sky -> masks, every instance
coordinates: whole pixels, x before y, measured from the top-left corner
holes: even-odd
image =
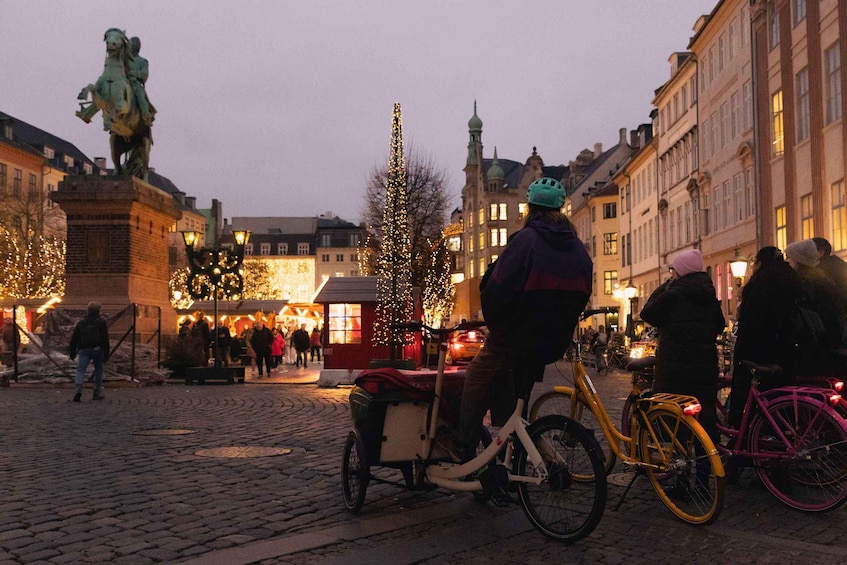
[[[104,31],[115,26],[142,40],[141,54],[149,61],[148,96],[157,109],[150,165],[207,209],[214,197],[222,202],[224,216],[315,216],[329,212],[355,223],[363,215],[365,186],[372,170],[387,164],[394,102],[402,104],[404,142],[446,174],[453,207],[460,206],[470,120],[475,103],[483,125],[484,156],[525,162],[535,146],[547,166],[565,164],[599,141],[606,149],[617,143],[619,128],[631,130],[648,121],[654,91],[670,78],[670,54],[686,50],[698,17],[711,12],[718,0],[275,0],[110,0],[0,0],[0,110],[71,142],[91,158],[109,156],[108,138],[99,115],[88,125],[75,116],[80,88],[97,80],[105,58]]]

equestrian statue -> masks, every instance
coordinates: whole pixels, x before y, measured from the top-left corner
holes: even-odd
[[[147,96],[145,85],[149,74],[147,60],[139,55],[140,43],[139,37],[127,38],[125,31],[115,28],[111,28],[104,33],[107,54],[103,72],[95,83],[85,86],[78,96],[81,108],[75,114],[88,124],[98,111],[102,111],[104,130],[110,132],[110,146],[115,175],[128,174],[147,181],[150,148],[153,144],[151,130],[156,111]],[[125,163],[121,163],[122,155],[126,155]]]

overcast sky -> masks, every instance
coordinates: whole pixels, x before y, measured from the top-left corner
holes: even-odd
[[[686,50],[697,17],[712,11],[718,0],[367,0],[227,1],[209,0],[87,1],[0,0],[0,110],[71,142],[91,158],[108,155],[108,139],[99,116],[89,125],[74,117],[80,88],[98,79],[105,58],[104,31],[115,26],[142,40],[141,54],[149,61],[148,95],[157,109],[150,165],[207,208],[214,197],[223,202],[224,216],[314,216],[329,211],[354,222],[360,217],[368,172],[388,161],[393,102],[402,104],[404,139],[448,174],[454,207],[459,205],[468,140],[467,126],[476,99],[483,124],[484,154],[524,162],[536,145],[546,165],[565,164],[598,141],[608,148],[617,142],[619,128],[633,129],[649,120],[653,91],[670,77],[669,55]]]

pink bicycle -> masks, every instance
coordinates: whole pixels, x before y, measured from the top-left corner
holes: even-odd
[[[754,377],[746,402],[741,423],[737,429],[730,426],[726,417],[728,383],[718,388],[718,428],[729,441],[716,447],[722,454],[750,459],[761,482],[779,500],[790,507],[807,512],[822,512],[835,509],[847,502],[847,423],[834,407],[841,403],[841,395],[833,389],[814,386],[785,386],[762,391],[758,388],[759,381],[780,373],[782,369],[776,365],[760,365],[742,360],[742,365],[750,369]]]

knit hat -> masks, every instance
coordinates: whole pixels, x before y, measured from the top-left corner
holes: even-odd
[[[801,240],[787,245],[785,252],[786,257],[793,260],[799,264],[811,267],[816,266],[819,261],[818,250],[813,240]]]
[[[695,272],[700,272],[704,270],[704,267],[702,255],[700,251],[696,249],[691,249],[679,253],[673,261],[672,266],[678,276],[683,276]]]

